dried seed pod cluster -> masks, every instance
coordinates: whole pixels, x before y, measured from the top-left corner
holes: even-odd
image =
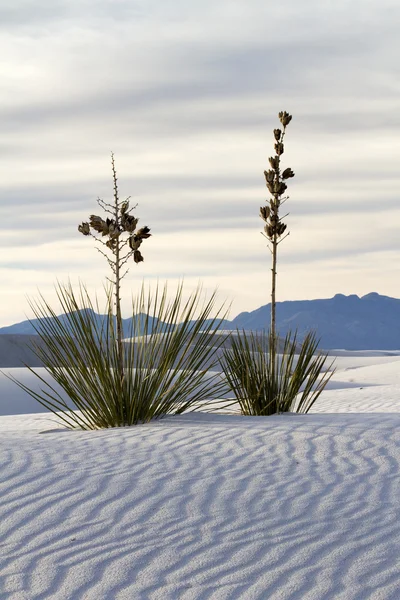
[[[294,173],[290,168],[286,168],[282,173],[280,163],[282,154],[284,153],[284,143],[283,143],[286,127],[292,119],[292,116],[285,111],[281,111],[278,116],[284,129],[275,128],[273,132],[275,143],[274,142],[275,155],[269,158],[270,169],[264,172],[267,188],[271,195],[269,202],[269,206],[260,207],[260,216],[265,223],[264,230],[266,235],[271,242],[276,243],[288,227],[283,223],[279,215],[279,210],[283,199],[281,198],[287,189],[287,185],[284,180],[294,177]]]
[[[90,215],[89,222],[84,222],[78,226],[78,231],[87,236],[91,235],[99,241],[91,232],[91,229],[98,233],[103,237],[107,235],[109,239],[103,244],[114,253],[116,251],[118,243],[122,244],[120,237],[124,232],[129,234],[127,242],[135,263],[141,262],[144,260],[139,248],[144,239],[151,237],[150,230],[147,226],[141,228],[137,230],[138,219],[129,214],[129,200],[125,200],[116,212],[116,218],[107,218],[105,220],[96,215]]]

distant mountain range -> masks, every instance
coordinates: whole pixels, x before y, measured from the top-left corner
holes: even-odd
[[[297,329],[300,339],[308,330],[315,330],[320,340],[320,347],[326,349],[366,350],[400,350],[400,299],[393,298],[375,293],[371,293],[364,296],[336,294],[333,298],[312,300],[277,302],[277,327],[280,336],[284,336],[289,330],[293,331]],[[270,320],[270,303],[250,312],[241,312],[234,320],[223,322],[223,329],[228,330],[242,329],[258,331],[268,328]],[[0,328],[0,334],[20,334],[31,335],[36,333],[33,326],[35,322],[24,321],[7,327]],[[124,332],[130,331],[131,319],[123,319]],[[96,315],[100,322],[105,319],[105,315]]]
[[[37,333],[36,328],[39,322],[36,318],[31,320],[26,320],[22,322],[1,328],[0,329],[0,334],[13,334],[34,335]],[[88,314],[92,313],[95,317],[96,324],[99,328],[106,323],[107,316],[103,314],[97,314],[91,309],[84,309]],[[123,319],[123,329],[127,332],[131,331],[132,318]],[[60,320],[64,326],[68,327],[68,321],[64,315],[60,315]],[[141,333],[145,333],[144,329],[145,315],[140,315],[140,320],[142,324]],[[151,327],[153,319],[149,316],[148,322],[148,326]],[[52,317],[45,320],[51,321]]]
[[[393,298],[373,292],[364,296],[336,294],[333,298],[297,301],[288,301],[277,303],[277,326],[280,336],[285,335],[289,330],[293,331],[297,329],[300,338],[310,329],[315,330],[320,340],[320,347],[326,349],[367,350],[400,350],[400,299]],[[235,328],[259,330],[268,325],[270,318],[270,303],[253,311],[240,313],[231,323]]]

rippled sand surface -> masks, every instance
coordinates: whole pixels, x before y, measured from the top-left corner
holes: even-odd
[[[400,476],[400,414],[344,414],[282,415],[266,419],[219,415],[189,415],[174,417],[140,427],[90,432],[60,431],[42,415],[1,417],[1,470],[0,499],[1,545],[0,566],[1,598],[13,600],[66,599],[82,600],[183,599],[360,599],[398,599],[400,584]]]
[[[400,584],[400,356],[381,353],[342,353],[337,360],[338,370],[310,414],[251,418],[232,415],[190,414],[168,418],[142,426],[92,432],[66,431],[47,413],[9,415],[12,410],[26,411],[27,399],[12,396],[10,382],[3,380],[1,403],[7,416],[0,416],[0,600],[268,600],[399,600]]]

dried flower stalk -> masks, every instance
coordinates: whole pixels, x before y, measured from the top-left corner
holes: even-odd
[[[113,278],[107,278],[112,284],[114,289],[117,335],[118,361],[121,383],[124,377],[124,359],[121,302],[121,282],[128,272],[130,267],[124,267],[132,256],[135,263],[142,263],[144,259],[139,249],[143,241],[151,236],[150,230],[147,226],[137,229],[138,219],[129,213],[137,207],[129,208],[129,198],[120,202],[117,181],[114,154],[111,152],[111,158],[114,192],[113,196],[114,200],[113,205],[98,198],[97,202],[102,209],[111,216],[104,219],[96,215],[90,215],[89,222],[84,222],[78,226],[78,231],[84,235],[93,237],[97,243],[103,246],[105,251],[97,247],[98,251],[105,257],[113,274]]]
[[[273,129],[275,155],[269,158],[270,169],[264,172],[267,187],[271,195],[268,205],[260,208],[260,216],[265,223],[264,229],[265,235],[271,243],[272,265],[271,318],[271,331],[272,339],[275,340],[272,350],[276,351],[276,302],[277,250],[279,244],[289,233],[282,237],[288,226],[281,220],[288,215],[280,217],[280,206],[289,198],[283,196],[287,189],[287,185],[285,181],[294,176],[294,173],[289,167],[281,171],[281,157],[284,152],[284,139],[287,125],[292,121],[292,116],[285,111],[281,111],[278,116],[283,128]]]

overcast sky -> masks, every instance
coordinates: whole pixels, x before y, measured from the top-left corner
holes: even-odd
[[[141,224],[150,226],[153,236],[142,245],[145,263],[133,264],[124,284],[125,308],[143,279],[175,282],[184,277],[189,290],[200,280],[209,292],[218,285],[220,298],[233,301],[230,317],[270,302],[270,257],[258,212],[268,198],[263,173],[273,152],[272,128],[279,126],[277,112],[285,109],[294,116],[287,130],[283,167],[290,166],[297,176],[289,181],[287,208],[290,236],[280,245],[277,300],[324,298],[338,293],[363,295],[372,291],[400,298],[400,43],[399,39],[400,7],[398,0],[294,0],[275,2],[263,0],[1,0],[0,9],[1,92],[0,96],[1,326],[24,320],[30,313],[26,298],[42,292],[51,302],[55,280],[85,281],[91,290],[101,290],[108,268],[90,240],[77,232],[78,223],[99,212],[95,198],[112,199],[110,151],[115,153],[121,196],[131,195]]]

